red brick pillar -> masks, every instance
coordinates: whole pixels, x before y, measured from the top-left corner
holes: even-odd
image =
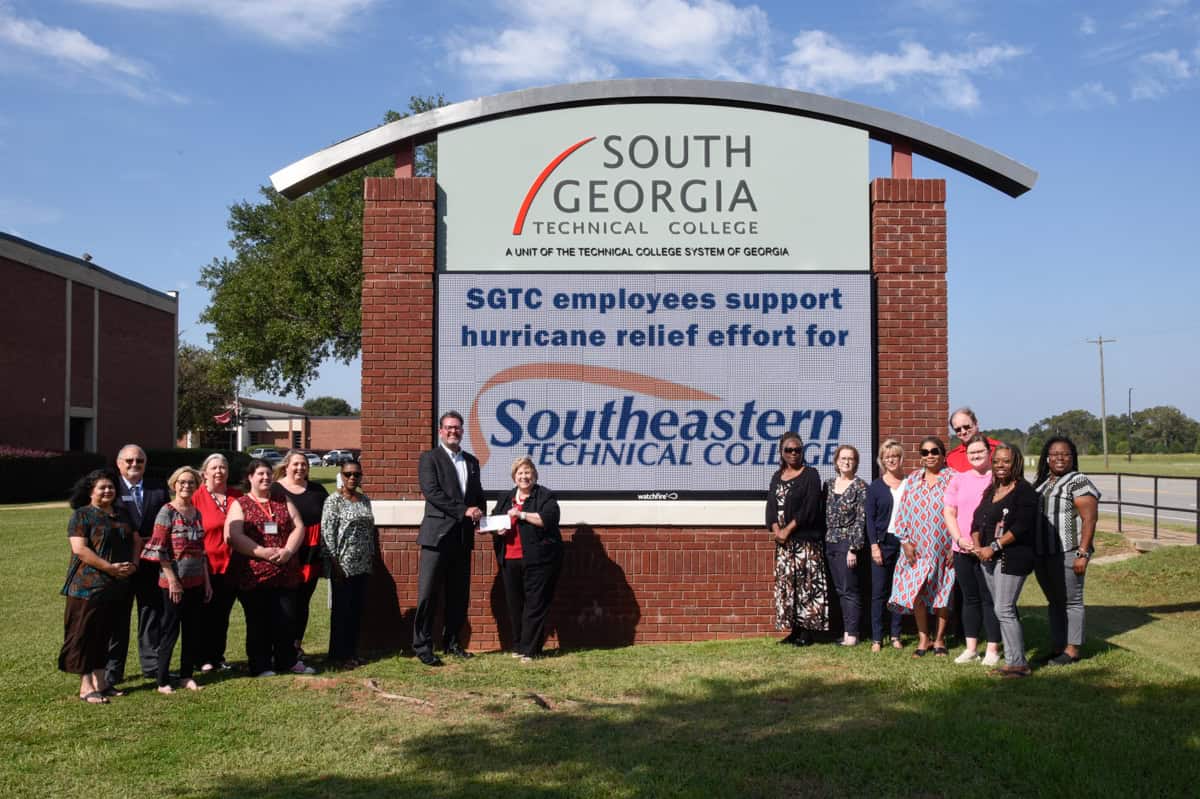
[[[363,228],[362,351],[362,447],[368,494],[377,499],[419,499],[416,455],[432,445],[434,430],[432,399],[434,367],[433,343],[436,199],[434,178],[368,178],[366,182]]]
[[[433,402],[434,356],[433,350],[436,196],[434,178],[367,178],[363,223],[362,376],[361,445],[365,492],[375,500],[420,500],[416,459],[434,440]],[[380,526],[380,548],[385,568],[373,572],[368,601],[369,624],[364,626],[363,645],[368,649],[396,650],[410,645],[419,549],[415,545],[415,527]]]
[[[918,442],[927,434],[947,438],[948,390],[947,261],[946,242],[945,181],[941,179],[910,179],[878,178],[871,183],[871,268],[876,280],[877,308],[878,417],[880,439],[897,438],[905,445],[908,466],[913,466]]]

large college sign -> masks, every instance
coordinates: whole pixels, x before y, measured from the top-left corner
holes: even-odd
[[[778,113],[711,106],[636,104],[568,109],[514,117],[439,133],[440,246],[439,265],[446,270],[548,270],[615,269],[633,271],[694,270],[868,270],[867,199],[862,187],[868,178],[867,132],[822,121]]]

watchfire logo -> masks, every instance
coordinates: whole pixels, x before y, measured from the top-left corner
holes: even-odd
[[[546,164],[530,185],[514,221],[512,235],[522,237],[528,225],[538,235],[634,235],[666,232],[671,235],[719,234],[758,234],[758,220],[745,218],[759,211],[749,182],[736,171],[752,167],[752,137],[747,134],[634,135],[631,139],[615,133],[599,141],[603,152],[600,168],[613,171],[602,177],[552,177],[566,161],[580,151],[592,150],[599,137],[591,136],[571,144]],[[528,218],[540,195],[540,212],[536,218]],[[679,171],[678,176],[662,177],[664,168]],[[648,177],[651,169],[657,177]]]

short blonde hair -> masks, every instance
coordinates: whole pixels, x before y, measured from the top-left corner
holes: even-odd
[[[191,475],[197,488],[204,484],[203,478],[199,471],[193,467],[185,465],[175,470],[170,476],[167,482],[172,493],[176,493],[176,484],[181,477],[187,474]]]
[[[293,448],[288,450],[284,455],[282,460],[273,468],[273,479],[277,481],[283,477],[292,458],[298,456],[303,460],[305,465],[309,466],[307,455],[300,449]]]
[[[513,461],[509,476],[515,481],[515,475],[517,470],[522,466],[528,466],[533,472],[534,481],[536,482],[538,478],[538,473],[535,465],[529,456],[520,456]]]
[[[902,444],[898,441],[888,437],[880,446],[877,453],[877,463],[881,469],[884,469],[883,460],[885,455],[889,452],[894,450],[898,450],[903,458],[904,451]]]

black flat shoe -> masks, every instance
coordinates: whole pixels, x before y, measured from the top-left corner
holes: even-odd
[[[440,667],[444,665],[443,661],[433,653],[423,652],[417,655],[418,660],[423,664],[430,667]]]
[[[445,653],[460,659],[469,659],[475,656],[471,653],[465,650],[459,645],[456,644],[446,648]]]

